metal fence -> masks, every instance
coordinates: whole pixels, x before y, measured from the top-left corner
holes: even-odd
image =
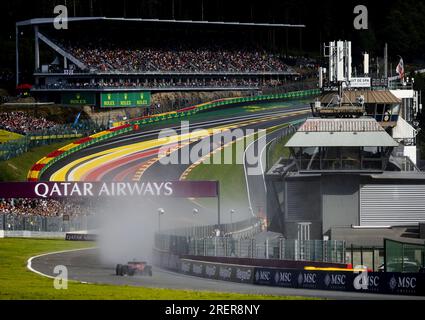
[[[263,225],[263,221],[259,218],[254,217],[246,220],[226,224],[222,224],[219,228],[218,225],[209,225],[197,226],[182,228],[178,228],[169,230],[165,230],[160,234],[166,236],[172,235],[188,237],[192,238],[199,239],[215,236],[218,228],[221,235],[230,236],[230,235],[235,238],[246,238],[251,237],[258,233],[262,231]]]
[[[331,240],[327,241],[319,240],[302,240],[278,238],[264,241],[259,241],[254,238],[244,239],[237,239],[230,237],[214,237],[199,239],[188,237],[172,235],[157,235],[156,240],[156,248],[160,250],[169,252],[179,255],[187,255],[225,257],[251,258],[258,259],[272,259],[285,260],[342,263],[346,262],[345,242],[341,241]]]
[[[383,271],[384,259],[384,251],[383,247],[367,246],[356,246],[352,245],[346,248],[346,259],[347,263],[351,263],[353,267],[361,265],[361,266],[365,266],[374,272],[379,271]]]
[[[96,225],[94,215],[63,216],[53,217],[46,217],[34,215],[30,216],[11,214],[0,214],[0,230],[11,231],[29,231],[52,232],[65,232],[87,230],[95,229]]]
[[[108,121],[103,121],[95,122],[87,120],[82,120],[75,126],[70,124],[64,125],[60,125],[44,130],[29,132],[22,138],[10,141],[0,144],[0,160],[8,160],[28,151],[33,148],[39,146],[46,145],[66,139],[73,139],[86,136],[107,129],[109,124]]]
[[[269,259],[315,261],[339,263],[345,263],[346,255],[345,242],[332,240],[327,241],[317,240],[294,240],[275,237],[263,240],[258,236],[264,229],[263,220],[258,217],[234,223],[221,225],[219,237],[216,233],[219,226],[215,225],[200,226],[170,230],[165,230],[155,235],[155,248],[159,250],[168,252],[178,255],[187,255],[248,258]]]

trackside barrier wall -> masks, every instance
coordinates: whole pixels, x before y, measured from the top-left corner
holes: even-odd
[[[15,234],[12,232],[31,232],[35,234],[42,232],[47,233],[62,233],[72,231],[77,231],[95,229],[96,225],[95,216],[85,215],[70,216],[67,220],[60,216],[47,217],[36,215],[0,214],[0,230],[4,230],[6,234]]]
[[[341,291],[347,291],[365,293],[396,294],[399,295],[425,295],[425,274],[421,273],[405,273],[377,272],[359,273],[344,271],[313,271],[303,270],[285,269],[255,268],[254,275],[254,284],[291,288]]]
[[[26,231],[8,231],[0,230],[0,238],[31,238],[52,239],[64,239],[65,237],[65,233],[63,232],[48,232]]]
[[[189,275],[211,279],[270,286],[299,289],[327,290],[336,291],[345,291],[363,293],[389,294],[419,296],[425,296],[425,273],[378,272],[326,271],[313,271],[300,269],[255,267],[215,262],[210,262],[187,259],[180,259],[178,255],[168,253],[168,252],[156,250],[154,263],[161,267]]]
[[[179,272],[184,274],[206,278],[210,279],[236,282],[243,283],[253,283],[254,267],[227,264],[215,263],[204,262],[193,260],[181,259]]]
[[[110,138],[139,129],[141,126],[171,119],[190,116],[199,112],[218,107],[240,103],[257,102],[275,100],[300,98],[320,94],[320,89],[312,89],[308,90],[298,91],[279,94],[254,96],[246,97],[221,99],[174,111],[158,115],[146,117],[139,119],[134,119],[127,122],[120,122],[115,124],[115,128],[104,131],[98,133],[82,139],[57,150],[49,155],[41,159],[32,167],[27,176],[28,181],[38,181],[40,177],[51,165],[73,153],[91,145]]]

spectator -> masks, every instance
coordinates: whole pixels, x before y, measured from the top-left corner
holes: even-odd
[[[52,128],[57,125],[55,122],[49,121],[45,118],[36,118],[22,111],[14,111],[12,112],[6,112],[0,113],[0,129],[2,129],[22,134],[32,131],[44,130]]]
[[[35,199],[24,198],[20,199],[0,199],[0,214],[11,214],[19,216],[39,216],[50,217],[68,215],[68,216],[79,215],[87,215],[92,213],[92,208],[90,204],[76,200]]]
[[[96,42],[83,42],[71,44],[62,44],[70,53],[85,63],[90,69],[104,72],[111,71],[131,72],[138,71],[164,71],[197,72],[217,72],[221,71],[234,72],[254,72],[269,71],[280,72],[291,71],[290,67],[284,63],[278,55],[261,50],[246,46],[238,47],[232,44],[212,45],[186,45],[178,44],[161,47],[148,47],[114,43],[109,45],[105,45],[106,41],[100,40]]]

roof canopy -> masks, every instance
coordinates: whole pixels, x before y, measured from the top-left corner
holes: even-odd
[[[358,90],[356,91],[344,91],[342,97],[342,103],[356,103],[357,98],[362,95],[364,98],[364,102],[368,104],[398,104],[402,101],[396,97],[390,91],[384,90]],[[327,93],[321,96],[319,99],[322,104],[329,104],[337,93],[332,91],[331,93]],[[332,102],[336,102],[335,98]]]
[[[197,24],[220,25],[249,26],[258,27],[280,27],[301,28],[305,28],[306,26],[302,24],[298,24],[266,23],[230,22],[220,21],[209,21],[201,20],[203,21],[185,20],[171,20],[150,19],[134,18],[112,17],[69,17],[68,22],[96,21],[112,21],[135,22],[149,22],[158,23],[189,24]],[[19,26],[35,25],[48,24],[53,24],[55,18],[34,18],[36,19],[31,19],[17,22],[16,25]]]
[[[335,119],[309,118],[304,123],[285,145],[287,147],[395,147],[399,145],[373,118]]]

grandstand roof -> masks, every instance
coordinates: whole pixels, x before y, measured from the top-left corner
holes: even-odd
[[[348,119],[332,119],[310,118],[304,123],[285,145],[287,147],[376,147],[380,146],[384,147],[394,147],[399,144],[372,118]]]
[[[102,20],[105,21],[112,21],[135,22],[150,22],[154,23],[193,24],[218,25],[248,26],[261,27],[278,27],[301,28],[305,28],[306,26],[302,24],[297,24],[267,23],[234,22],[216,21],[207,21],[203,20],[201,21],[187,20],[149,19],[135,18],[113,17],[69,17],[68,22],[98,21]],[[15,26],[27,26],[31,25],[52,24],[56,18],[53,17],[49,18],[36,18],[17,22]]]
[[[342,98],[342,103],[355,103],[357,98],[361,95],[364,97],[364,102],[372,104],[376,103],[379,104],[397,104],[401,102],[401,100],[394,96],[390,91],[384,90],[362,90],[350,91],[346,90],[348,91],[344,91]],[[332,92],[333,93],[327,93],[319,98],[320,102],[324,104],[328,104],[331,103],[336,93]]]

